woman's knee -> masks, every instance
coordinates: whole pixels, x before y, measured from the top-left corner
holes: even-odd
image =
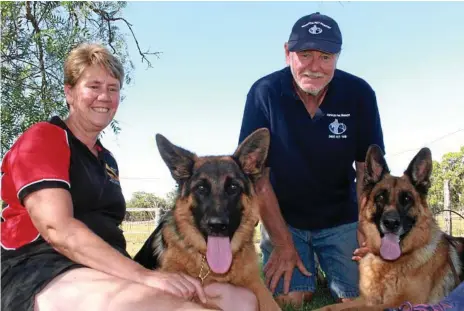
[[[294,292],[290,292],[286,295],[280,295],[276,297],[276,300],[281,307],[283,307],[287,305],[292,305],[293,307],[300,308],[304,303],[308,303],[312,300],[313,294],[313,292],[305,291],[292,291]]]

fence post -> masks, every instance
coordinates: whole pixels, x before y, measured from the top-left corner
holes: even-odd
[[[449,183],[449,180],[445,180],[444,183],[444,205],[445,213],[444,211],[445,226],[445,230],[448,234],[452,235],[452,215],[450,205]]]

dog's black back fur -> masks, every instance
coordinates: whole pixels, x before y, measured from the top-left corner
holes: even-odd
[[[459,256],[461,267],[460,281],[464,283],[464,237],[454,237],[447,234],[444,234],[445,239],[455,248]]]
[[[143,266],[148,269],[154,270],[158,268],[160,264],[159,265],[160,256],[165,248],[166,246],[162,236],[162,230],[164,226],[167,222],[169,217],[172,217],[172,211],[168,211],[160,220],[159,223],[154,231],[148,238],[141,248],[134,257],[133,259],[137,262]]]

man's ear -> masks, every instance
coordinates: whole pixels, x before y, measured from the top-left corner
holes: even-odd
[[[284,45],[285,58],[287,66],[288,65],[290,65],[290,53],[288,49],[288,42],[285,42]]]

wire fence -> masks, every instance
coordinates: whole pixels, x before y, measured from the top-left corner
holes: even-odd
[[[442,230],[447,233],[454,236],[464,236],[464,208],[452,210],[444,210],[434,215],[437,222]]]
[[[159,208],[131,208],[127,210],[126,220],[122,224],[122,229],[126,238],[128,251],[132,256],[137,252],[156,227],[159,219]],[[450,211],[446,210],[436,214],[434,216],[438,224],[443,231],[454,236],[464,236],[464,209]],[[255,243],[258,244],[260,240],[259,230],[256,230]],[[138,217],[138,214],[143,215],[143,217]],[[138,219],[133,221],[130,219]]]

